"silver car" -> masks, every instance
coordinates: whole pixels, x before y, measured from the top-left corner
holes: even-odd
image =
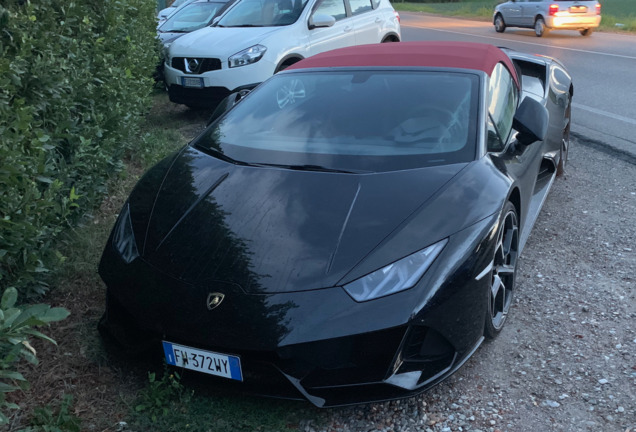
[[[493,23],[497,32],[504,32],[507,27],[533,28],[537,37],[541,37],[550,30],[557,29],[578,30],[582,36],[588,36],[599,26],[601,19],[601,4],[594,0],[554,0],[550,1],[540,0],[511,0],[496,6],[493,16]]]

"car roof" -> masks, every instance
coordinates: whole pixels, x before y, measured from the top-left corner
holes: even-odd
[[[376,44],[356,46],[338,49],[322,53],[305,59],[290,66],[287,70],[312,68],[396,66],[401,67],[434,67],[468,69],[484,71],[490,76],[495,65],[501,62],[508,68],[519,88],[519,82],[516,70],[511,60],[500,48],[488,44],[465,42],[435,41],[419,41],[417,42],[405,42]]]

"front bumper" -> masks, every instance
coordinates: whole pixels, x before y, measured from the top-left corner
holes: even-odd
[[[264,58],[257,62],[249,65],[233,68],[229,68],[227,61],[220,62],[220,68],[199,74],[186,73],[166,63],[164,67],[164,79],[172,102],[199,107],[214,107],[226,96],[233,92],[246,88],[253,88],[273,75],[276,65]],[[202,83],[202,87],[183,87],[183,78],[199,78]]]
[[[475,279],[487,265],[493,220],[485,220],[451,237],[446,248],[415,288],[368,302],[356,303],[339,287],[300,292],[261,295],[247,294],[236,285],[212,281],[193,284],[176,279],[138,258],[128,265],[124,263],[109,242],[104,252],[99,271],[108,288],[107,305],[101,327],[128,348],[155,348],[160,356],[161,340],[240,357],[244,379],[243,383],[225,382],[247,391],[280,397],[306,399],[318,406],[333,406],[401,398],[420,393],[442,381],[458,369],[472,354],[482,341],[486,297],[490,278]],[[224,303],[212,311],[207,310],[206,299],[210,292],[225,293]],[[204,377],[217,382],[224,378]]]

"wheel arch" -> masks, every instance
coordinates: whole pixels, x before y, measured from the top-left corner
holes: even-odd
[[[390,42],[400,42],[400,39],[398,34],[394,32],[390,32],[386,34],[385,34],[381,41],[381,43]]]
[[[505,24],[505,20],[502,13],[499,11],[497,11],[493,17],[493,18],[492,22],[494,26],[497,17],[501,17],[502,20]]]
[[[304,59],[304,56],[301,55],[296,53],[292,53],[283,57],[279,62],[275,69],[275,73],[277,73],[284,69],[284,68]]]
[[[537,23],[536,22],[539,18],[543,20],[544,22],[545,27],[548,28],[546,22],[544,15],[540,13],[535,15],[533,23]]]

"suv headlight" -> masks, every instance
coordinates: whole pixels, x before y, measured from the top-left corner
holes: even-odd
[[[399,260],[343,286],[347,293],[357,302],[362,302],[374,299],[405,290],[414,286],[420,279],[442,250],[447,243],[447,239],[443,240],[413,254]]]
[[[126,203],[121,212],[113,231],[113,245],[125,262],[129,263],[139,256],[133,231],[130,214],[129,204]]]
[[[254,63],[258,61],[262,58],[265,53],[267,49],[265,46],[258,44],[246,49],[239,52],[229,57],[229,68],[244,66]]]

